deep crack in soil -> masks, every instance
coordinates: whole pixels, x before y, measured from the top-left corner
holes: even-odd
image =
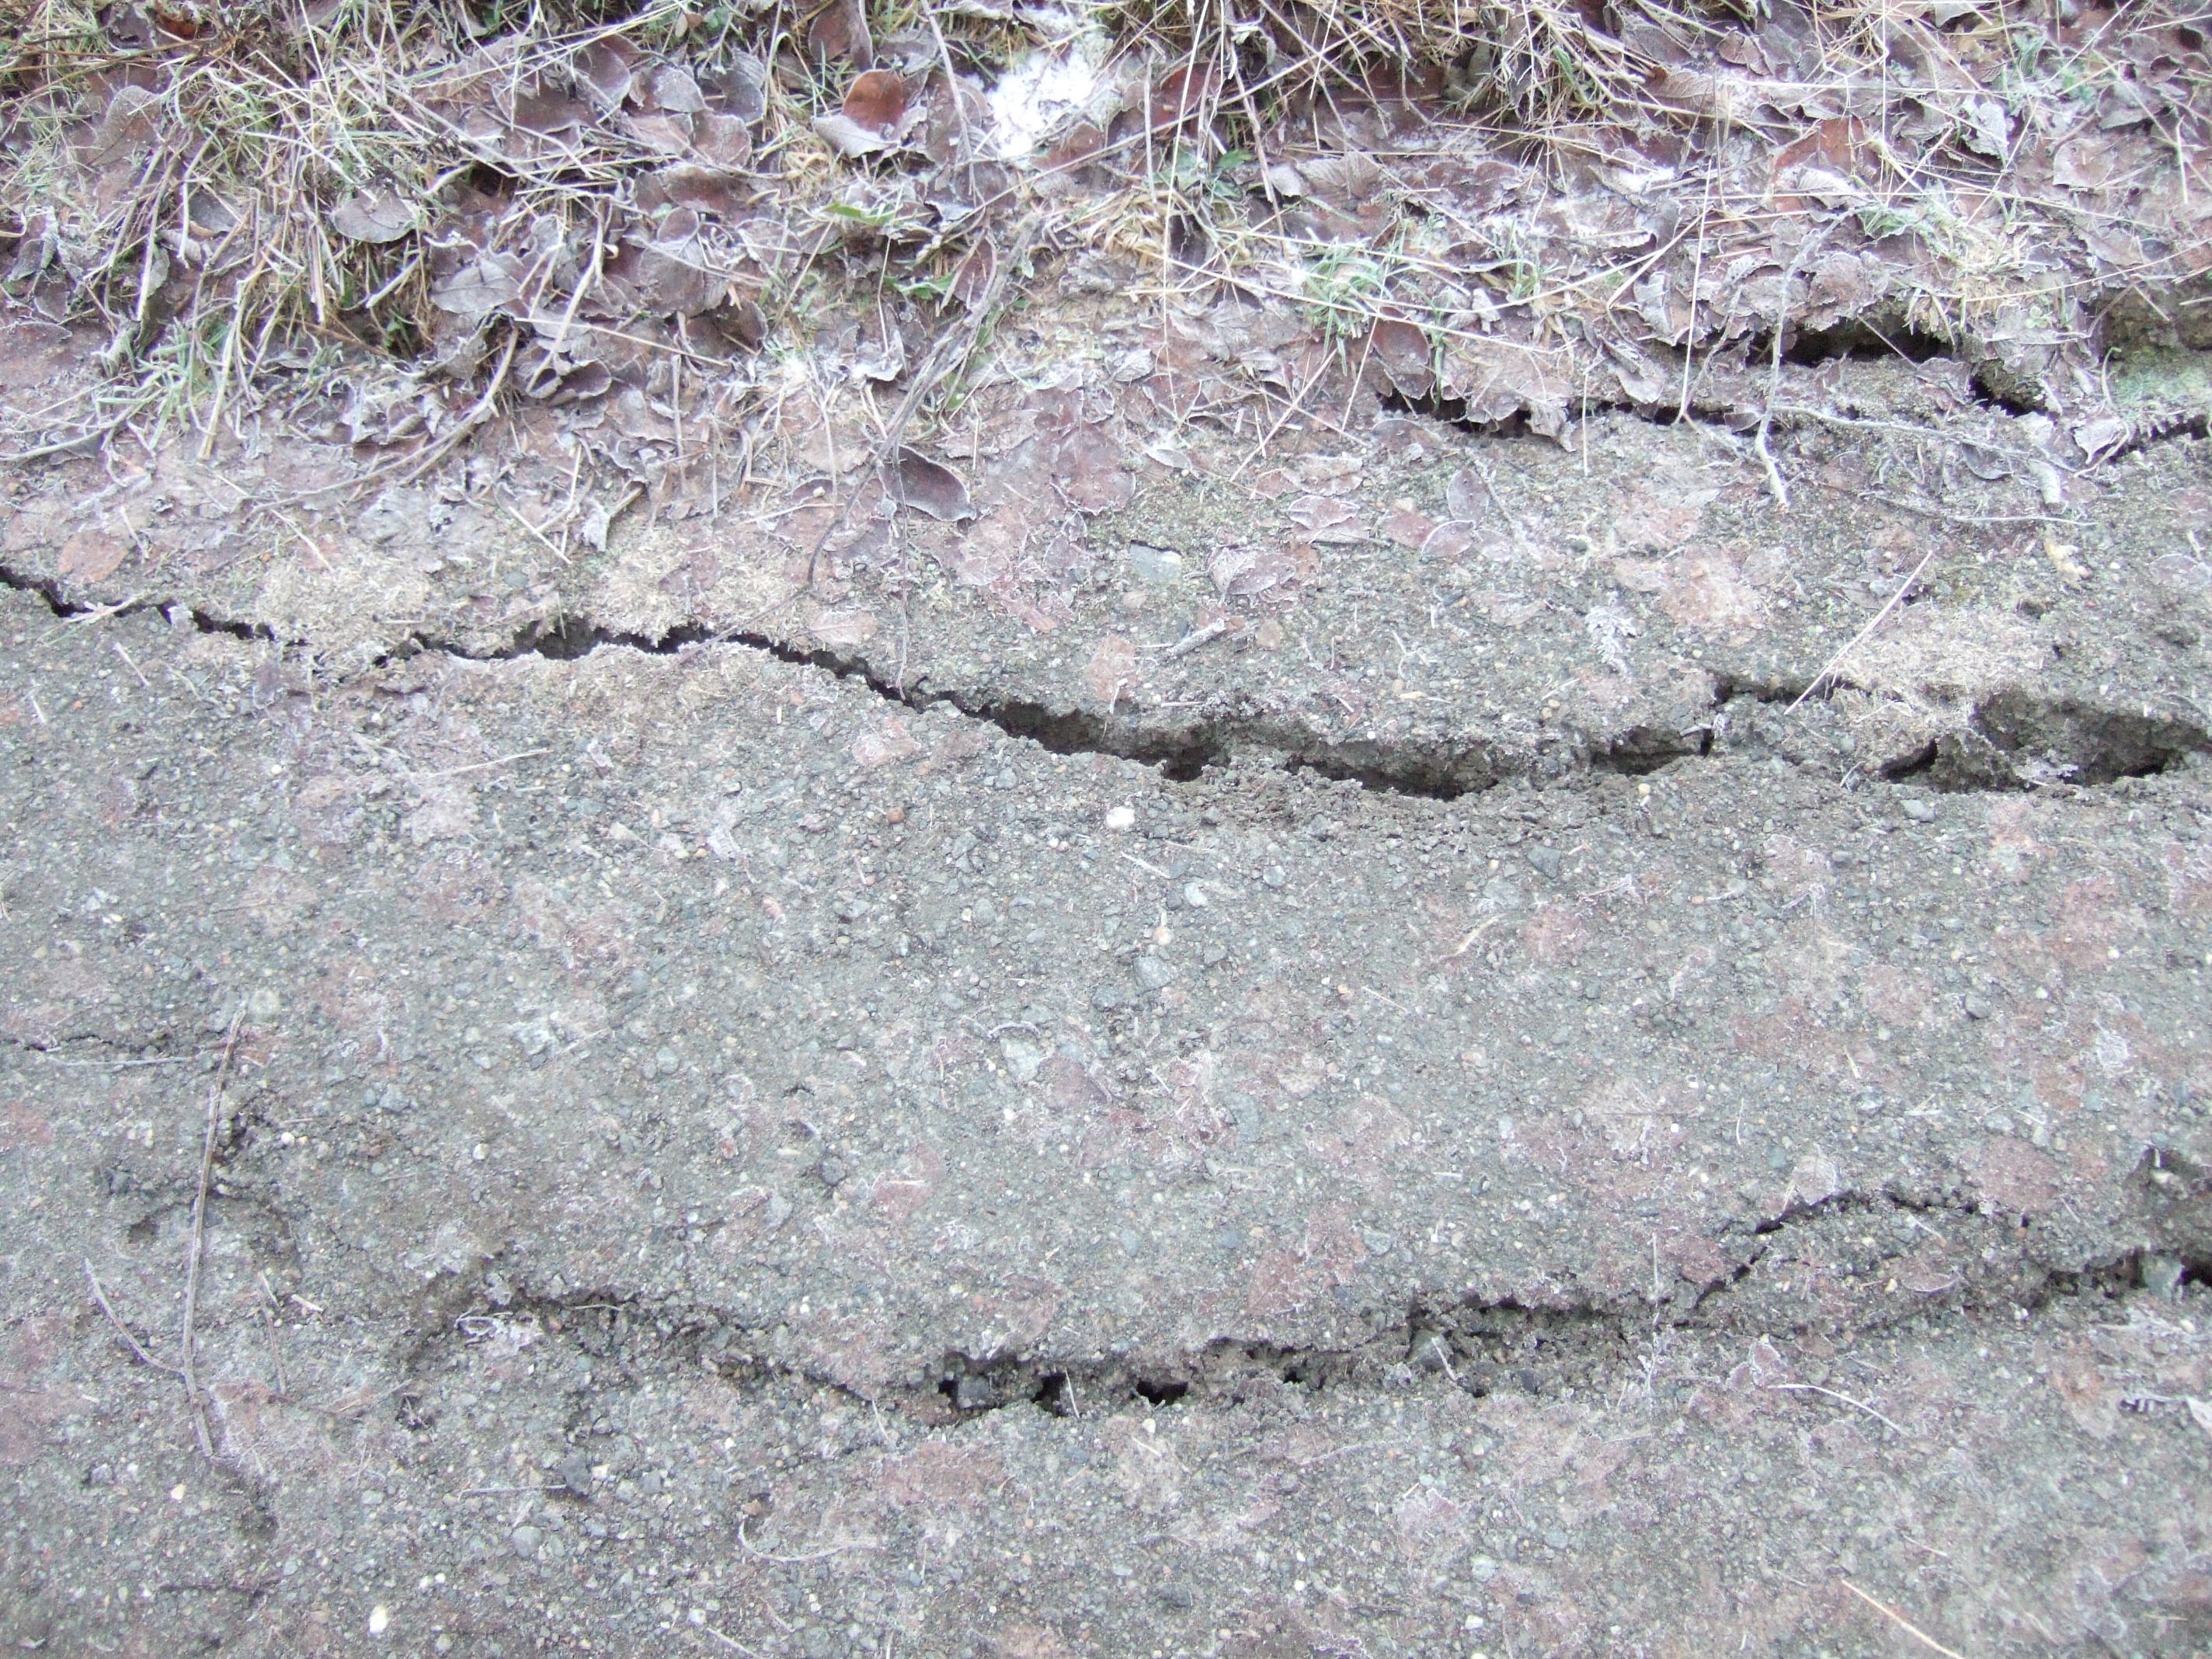
[[[1169,781],[1188,782],[1211,769],[1255,763],[1362,785],[1366,790],[1448,801],[1509,781],[1521,771],[1480,743],[1359,738],[1323,743],[1294,722],[1255,714],[1221,712],[1172,728],[958,686],[897,685],[860,657],[831,649],[802,647],[765,634],[688,623],[653,637],[567,617],[524,629],[506,647],[482,651],[422,634],[374,660],[376,668],[420,653],[487,663],[536,655],[568,662],[606,647],[665,657],[708,646],[747,649],[862,684],[886,701],[921,712],[942,706],[1060,756],[1111,756],[1156,768]],[[2083,787],[2156,775],[2212,749],[2212,726],[2145,709],[2140,714],[2010,689],[1975,707],[1960,726],[1866,775],[1874,781],[1914,781],[1948,792],[2016,791],[2027,787],[2007,762],[2028,750],[2063,757],[2073,769],[2067,781]],[[1638,726],[1585,747],[1578,758],[1589,770],[1642,775],[1713,753],[1715,719],[1735,702],[1785,708],[1861,689],[1847,673],[1826,673],[1810,682],[1761,682],[1717,675],[1708,705],[1685,726]],[[59,582],[0,567],[0,586],[40,596],[58,619],[183,611],[198,631],[304,651],[309,641],[280,641],[270,628],[151,598],[106,606],[70,599]]]

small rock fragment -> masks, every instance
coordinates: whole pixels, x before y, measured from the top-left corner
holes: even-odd
[[[2141,1259],[2139,1272],[2142,1286],[2149,1294],[2162,1300],[2175,1301],[2180,1298],[2184,1264],[2177,1255],[2147,1255]]]
[[[562,1459],[558,1467],[564,1485],[571,1493],[579,1498],[587,1498],[591,1496],[594,1485],[590,1460],[587,1455],[580,1450],[572,1452]]]
[[[1136,818],[1134,810],[1124,805],[1112,808],[1105,814],[1104,825],[1110,831],[1125,832],[1134,828]]]

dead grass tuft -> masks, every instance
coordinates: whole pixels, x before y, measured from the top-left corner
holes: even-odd
[[[994,282],[993,241],[1037,214],[1047,257],[1118,254],[1135,289],[1188,313],[1235,298],[1288,319],[1243,365],[1294,411],[1323,370],[1484,422],[1522,417],[1554,436],[1591,403],[1745,412],[1764,434],[1785,339],[1850,322],[1947,341],[2008,396],[2080,415],[2085,450],[2116,442],[2097,389],[2100,310],[2114,293],[2171,294],[2212,267],[2212,229],[2195,160],[2212,148],[2212,70],[2200,21],[2155,3],[2067,17],[2023,0],[1829,0],[1775,8],[1642,0],[1109,0],[1049,18],[925,0],[815,4],[398,6],[387,0],[259,0],[233,6],[0,0],[0,251],[9,295],[56,319],[100,319],[109,380],[78,426],[17,452],[46,453],[137,422],[216,434],[251,411],[295,418],[327,392],[325,425],[352,443],[410,447],[380,477],[428,470],[509,404],[608,408],[599,453],[642,482],[641,446],[690,456],[702,387],[709,434],[855,385],[896,383]],[[1032,64],[1083,72],[1025,139],[1007,140],[994,89]]]

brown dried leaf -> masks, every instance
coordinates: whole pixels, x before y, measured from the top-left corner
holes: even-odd
[[[640,182],[640,206],[675,205],[732,221],[740,218],[757,198],[757,193],[741,173],[683,161],[665,167]]]
[[[860,0],[832,0],[808,22],[805,33],[808,48],[817,61],[826,62],[839,58],[848,59],[863,70],[873,67],[875,56],[872,40]]]
[[[2052,182],[2067,188],[2093,190],[2103,188],[2112,175],[2118,156],[2118,142],[2107,134],[2094,131],[2081,133],[2059,145],[2053,156]]]
[[[717,167],[733,168],[743,166],[750,157],[752,148],[750,129],[743,119],[732,114],[708,112],[696,117],[692,147],[702,160]]]
[[[354,241],[372,244],[390,243],[405,235],[415,225],[414,207],[390,191],[372,191],[355,193],[338,202],[327,215],[333,231]]]
[[[93,583],[104,580],[113,574],[127,556],[128,546],[123,539],[104,530],[88,528],[77,532],[63,543],[58,560],[58,572],[65,581]]]
[[[713,86],[728,115],[747,125],[760,120],[766,112],[768,69],[760,60],[744,53],[736,56]]]
[[[872,611],[860,608],[818,611],[809,624],[809,632],[820,644],[833,649],[849,649],[862,645],[880,631],[880,621]]]
[[[1187,65],[1169,75],[1154,92],[1150,106],[1151,125],[1155,131],[1180,125],[1184,120],[1213,108],[1221,90],[1221,70],[1218,65],[1209,63],[1202,65]]]
[[[1097,702],[1110,708],[1127,691],[1133,681],[1138,657],[1135,642],[1120,635],[1108,635],[1102,639],[1091,655],[1085,671],[1085,686]]]
[[[1354,507],[1339,498],[1318,495],[1310,495],[1300,497],[1288,510],[1288,516],[1318,542],[1354,542],[1364,538],[1365,533]]]
[[[431,300],[441,310],[465,318],[477,318],[514,301],[520,292],[517,263],[507,256],[488,252],[464,264],[432,288]]]
[[[857,76],[842,102],[842,114],[859,127],[873,131],[886,142],[896,139],[908,112],[906,83],[897,71],[879,69],[868,70]]]
[[[573,61],[574,70],[582,84],[610,110],[622,103],[632,88],[635,68],[640,55],[636,48],[617,35],[610,35],[581,48]]]
[[[647,149],[665,155],[678,156],[687,154],[693,147],[693,118],[685,113],[638,113],[627,118],[624,126],[632,137]]]
[[[956,521],[976,516],[966,488],[957,474],[909,447],[901,447],[895,465],[885,469],[884,486],[894,500],[942,521]]]
[[[1085,512],[1113,511],[1127,505],[1135,496],[1135,475],[1120,465],[1121,453],[1112,438],[1095,426],[1079,427],[1060,443],[1055,459],[1055,471],[1069,502]]]
[[[1219,549],[1208,559],[1208,575],[1223,598],[1255,597],[1297,579],[1299,574],[1298,562],[1287,549],[1279,545],[1263,549],[1233,543]]]
[[[890,140],[880,132],[860,124],[841,112],[833,112],[814,118],[811,127],[841,156],[851,157],[890,149]]]
[[[1434,355],[1426,332],[1414,324],[1398,319],[1378,319],[1370,333],[1372,353],[1398,391],[1409,399],[1426,398],[1435,385]]]
[[[678,65],[664,64],[653,72],[650,81],[652,102],[661,111],[674,113],[698,113],[707,109],[707,102],[697,82],[689,70]]]
[[[1469,527],[1462,523],[1447,522],[1435,526],[1423,541],[1419,551],[1421,559],[1448,563],[1457,562],[1474,550],[1474,540]]]

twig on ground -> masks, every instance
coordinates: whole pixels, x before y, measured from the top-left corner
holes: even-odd
[[[180,1376],[184,1374],[179,1369],[155,1359],[118,1316],[106,1295],[88,1258],[82,1262],[90,1287],[100,1307],[117,1332],[139,1361],[149,1367]]]
[[[1853,650],[1870,636],[1896,606],[1908,595],[1937,550],[1932,546],[1885,605],[1855,636],[1831,657],[1814,678],[1791,703],[1786,713],[1792,713],[1826,683]]]
[[[1799,1382],[1780,1382],[1768,1385],[1774,1389],[1784,1391],[1810,1391],[1838,1401],[1873,1417],[1902,1437],[1907,1432],[1899,1425],[1869,1404],[1835,1390],[1816,1384]]]
[[[871,1551],[879,1549],[882,1545],[870,1540],[844,1540],[821,1549],[796,1555],[776,1554],[763,1550],[751,1543],[746,1534],[744,1522],[740,1523],[737,1533],[741,1545],[754,1558],[780,1565],[801,1565],[830,1558],[845,1552],[854,1550]]]
[[[734,1651],[757,1658],[757,1650],[740,1643],[710,1625],[702,1624],[699,1627],[706,1633]]]
[[[480,762],[434,771],[412,773],[408,775],[410,780],[417,781],[448,777],[501,766],[554,752],[550,747],[543,747]]]
[[[1845,1579],[1838,1579],[1844,1588],[1877,1610],[1929,1649],[1950,1659],[1965,1659],[1963,1656],[1936,1640],[1911,1623],[1898,1612]]]
[[[1832,226],[1802,240],[1784,275],[1771,342],[1768,392],[1754,436],[1754,449],[1766,473],[1769,487],[1778,505],[1786,512],[1790,505],[1790,491],[1769,447],[1768,438],[1781,386],[1784,335],[1787,331],[1790,290],[1800,271],[1827,240]]]
[[[1172,661],[1191,653],[1228,631],[1229,623],[1226,618],[1217,617],[1200,627],[1191,630],[1176,641],[1160,648],[1159,661]]]
[[[204,1244],[205,1207],[211,1176],[222,1086],[229,1069],[244,1010],[243,1002],[232,1017],[209,1092],[203,1152],[191,1219],[186,1285],[181,1328],[181,1370],[201,1452],[212,1462],[216,1455],[208,1425],[204,1392],[199,1386],[196,1365],[196,1325]]]

